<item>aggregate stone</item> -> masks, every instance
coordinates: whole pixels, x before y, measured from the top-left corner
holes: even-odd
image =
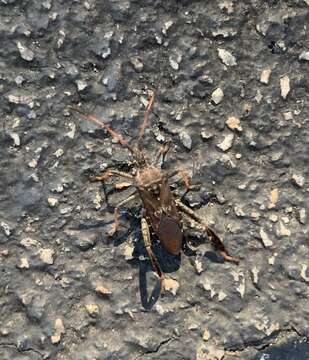
[[[167,1],[97,0],[75,1],[66,6],[61,0],[33,1],[2,0],[0,4],[0,99],[1,115],[0,150],[0,359],[32,360],[41,359],[145,359],[188,360],[217,358],[253,360],[265,355],[305,359],[309,333],[308,290],[308,177],[309,129],[307,64],[308,60],[307,1]],[[168,171],[187,169],[192,175],[192,184],[200,184],[200,189],[186,194],[184,200],[222,239],[229,253],[240,260],[239,266],[226,262],[212,247],[202,229],[189,229],[192,222],[184,218],[188,242],[180,256],[168,255],[155,240],[153,248],[168,279],[161,294],[141,237],[140,226],[141,209],[139,199],[121,210],[119,233],[112,237],[107,235],[114,219],[113,208],[134,190],[123,185],[124,180],[113,177],[102,183],[89,181],[89,176],[113,167],[125,172],[135,168],[129,152],[111,139],[105,130],[71,113],[69,106],[79,107],[83,112],[100,116],[132,146],[136,145],[150,90],[155,92],[155,100],[143,141],[150,160],[155,158],[160,141],[172,143],[163,167]],[[180,196],[185,192],[180,180],[174,192]],[[214,99],[213,92],[220,87],[225,94]]]

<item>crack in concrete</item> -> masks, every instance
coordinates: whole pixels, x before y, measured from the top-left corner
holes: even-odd
[[[265,337],[258,341],[246,344],[243,346],[239,348],[224,348],[224,349],[227,353],[231,353],[232,356],[240,353],[250,348],[255,348],[260,351],[266,349],[272,345],[276,341],[278,341],[279,336],[283,336],[283,338],[286,334],[290,334],[292,333],[296,334],[297,337],[300,337],[305,336],[299,332],[294,326],[291,326],[291,328],[285,329],[280,329]],[[263,345],[264,340],[269,340],[269,342]]]
[[[150,354],[157,353],[160,349],[163,346],[169,342],[174,338],[171,337],[169,338],[168,338],[159,343],[157,347],[153,350],[151,350],[147,351],[142,354],[138,355],[134,360],[135,360],[139,359],[145,355]]]
[[[3,347],[11,347],[15,348],[17,352],[33,352],[38,354],[42,359],[46,359],[46,357],[42,353],[35,349],[31,348],[24,350],[20,350],[17,346],[16,344],[12,343],[0,343],[0,348]]]

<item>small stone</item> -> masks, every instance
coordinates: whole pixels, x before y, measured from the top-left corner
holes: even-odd
[[[301,188],[303,187],[305,182],[305,178],[301,175],[297,174],[293,174],[292,177],[292,182],[296,185]]]
[[[16,75],[15,82],[17,85],[21,85],[25,80],[23,76],[19,75],[17,77]]]
[[[95,290],[97,293],[103,296],[109,295],[112,294],[112,291],[111,291],[104,286],[100,284],[98,284],[97,286],[96,284]]]
[[[293,115],[291,111],[283,113],[283,116],[286,121],[290,121],[293,120]]]
[[[2,221],[0,223],[0,227],[1,227],[6,236],[10,236],[11,232],[11,228],[10,227],[6,222]]]
[[[92,317],[96,317],[99,313],[99,306],[97,304],[91,303],[90,304],[86,304],[85,307],[88,314]]]
[[[268,206],[269,209],[271,209],[275,207],[278,201],[279,196],[279,192],[278,188],[273,188],[275,189],[271,190],[270,195],[270,204]]]
[[[53,344],[57,344],[61,341],[61,337],[65,332],[65,330],[62,319],[58,318],[55,320],[54,329],[54,333],[51,337],[51,341]]]
[[[298,219],[301,224],[306,224],[306,218],[307,218],[306,214],[306,210],[305,208],[301,208],[298,212]]]
[[[141,62],[139,58],[135,57],[133,59],[132,57],[130,61],[134,69],[137,73],[139,73],[143,71],[144,67],[143,63]]]
[[[228,150],[232,147],[234,138],[234,134],[230,133],[232,134],[227,134],[224,139],[221,143],[217,144],[217,147],[224,151],[224,152]]]
[[[224,94],[221,88],[216,88],[218,89],[214,90],[211,96],[211,100],[217,105],[218,104],[223,100]]]
[[[68,126],[70,130],[67,134],[66,132],[66,136],[70,138],[71,139],[73,139],[75,135],[76,127],[77,126],[73,123],[69,123]]]
[[[24,257],[22,257],[21,259],[20,257],[20,262],[17,266],[18,268],[23,269],[29,269],[30,265],[29,264],[28,258]]]
[[[64,153],[64,150],[61,148],[59,148],[54,154],[57,158],[61,157]]]
[[[201,274],[203,271],[204,270],[202,265],[203,265],[200,259],[196,258],[194,264],[195,270],[197,274]]]
[[[273,244],[272,240],[270,239],[268,235],[262,227],[260,230],[260,233],[261,239],[265,247],[271,247]]]
[[[307,282],[309,282],[309,276],[306,275],[307,270],[308,266],[306,264],[302,264],[302,268],[300,274],[300,275],[304,281],[305,280]]]
[[[287,228],[284,225],[282,221],[279,221],[279,223],[277,229],[277,235],[280,236],[289,236],[291,235],[291,231]]]
[[[11,134],[10,132],[10,136],[14,142],[14,146],[16,146],[16,147],[20,146],[20,138],[18,134],[14,132],[12,132]]]
[[[227,296],[226,292],[225,294],[221,289],[218,293],[218,301],[223,301]]]
[[[59,202],[57,198],[52,197],[48,197],[48,203],[50,207],[56,207],[54,206],[58,205]]]
[[[179,282],[169,277],[165,277],[163,280],[163,286],[164,290],[171,292],[175,297],[179,288]]]
[[[242,128],[240,124],[240,120],[237,118],[233,116],[229,117],[226,121],[226,125],[232,130],[236,130],[235,129],[241,132],[242,130]]]
[[[269,217],[270,220],[275,223],[276,222],[278,221],[278,215],[274,214],[270,214]]]
[[[280,78],[281,95],[283,99],[286,99],[288,94],[289,94],[290,90],[290,80],[288,76],[289,75],[284,75],[284,76]]]
[[[178,70],[179,69],[179,65],[171,56],[169,59],[170,66],[175,70]]]
[[[52,265],[54,262],[54,255],[55,253],[53,249],[46,248],[44,249],[40,249],[39,252],[39,256],[43,263],[47,264],[48,265]]]
[[[260,213],[256,212],[257,211],[252,211],[250,215],[251,219],[254,221],[258,221],[260,218]]]
[[[309,61],[309,51],[302,51],[302,52],[299,56],[299,60],[302,60]],[[309,6],[309,2],[308,0],[308,4]]]
[[[269,83],[269,79],[272,71],[270,70],[272,69],[265,69],[263,70],[262,70],[260,78],[260,82],[264,84],[268,84]]]
[[[36,168],[38,163],[36,159],[34,159],[32,160],[28,163],[28,165],[31,169],[32,168]]]
[[[204,341],[208,341],[209,340],[211,336],[209,330],[206,328],[204,331],[203,335],[203,339]]]
[[[182,142],[183,146],[189,150],[192,148],[192,140],[189,134],[185,131],[181,131],[179,135],[180,141]]]
[[[201,134],[202,139],[206,141],[212,138],[213,138],[214,135],[208,131],[207,130],[203,130],[202,129]]]
[[[76,83],[77,89],[78,91],[82,91],[86,89],[88,86],[87,82],[83,80],[77,80]]]
[[[30,62],[31,61],[34,59],[34,52],[25,46],[20,42],[18,42],[17,45],[17,47],[22,58],[23,59]]]
[[[20,242],[20,243],[23,247],[28,248],[32,246],[36,246],[38,243],[38,241],[34,239],[30,238],[23,238]]]
[[[234,211],[237,217],[242,217],[246,216],[245,212],[243,211],[241,207],[237,206],[235,206],[234,209]]]
[[[238,153],[236,153],[235,156],[236,159],[241,159],[242,158],[242,154]]]
[[[259,271],[257,267],[253,267],[251,271],[253,279],[252,277],[252,280],[255,285],[256,284],[258,283],[258,275]]]
[[[237,65],[236,58],[228,51],[224,49],[220,48],[218,48],[218,55],[221,60],[225,65],[229,66],[233,66]]]

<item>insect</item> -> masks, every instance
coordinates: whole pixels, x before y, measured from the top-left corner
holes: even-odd
[[[117,231],[119,226],[120,208],[131,201],[139,197],[142,204],[141,229],[142,236],[153,270],[160,280],[160,287],[164,278],[164,274],[152,248],[152,242],[151,231],[155,234],[161,245],[168,252],[176,255],[181,252],[184,235],[184,231],[182,223],[183,215],[187,216],[200,226],[206,233],[210,241],[215,248],[225,260],[238,264],[238,260],[229,255],[223,243],[217,234],[206,224],[202,218],[194,213],[192,209],[185,205],[181,200],[175,197],[168,181],[175,175],[175,171],[171,174],[163,170],[158,164],[161,157],[163,161],[169,149],[169,144],[166,144],[160,148],[154,162],[149,161],[143,149],[143,138],[147,127],[149,123],[149,118],[154,101],[154,92],[150,98],[144,115],[144,119],[140,127],[139,136],[137,142],[137,146],[132,146],[118,133],[102,120],[95,116],[86,114],[80,110],[72,107],[71,109],[78,112],[82,118],[95,123],[108,132],[119,144],[128,149],[132,156],[136,168],[134,174],[124,172],[113,169],[109,169],[98,176],[91,177],[92,181],[104,181],[113,176],[125,178],[130,183],[127,185],[135,187],[134,193],[117,205],[114,210],[114,222],[109,232],[109,236],[113,236]],[[188,191],[190,188],[189,179],[183,171],[179,171]]]

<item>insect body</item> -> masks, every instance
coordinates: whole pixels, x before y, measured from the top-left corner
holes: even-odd
[[[158,155],[153,163],[149,162],[144,153],[142,143],[144,133],[149,121],[149,117],[154,99],[154,95],[152,95],[148,104],[140,130],[137,147],[133,147],[119,134],[109,127],[106,123],[94,116],[85,114],[78,109],[73,109],[81,114],[84,119],[94,122],[104,129],[123,146],[127,148],[131,153],[135,162],[136,167],[136,171],[134,175],[116,170],[107,170],[101,176],[92,177],[91,181],[104,181],[112,176],[123,177],[130,180],[130,186],[135,188],[134,192],[126,199],[117,205],[114,211],[114,223],[108,235],[113,236],[119,227],[119,211],[120,207],[132,200],[139,197],[142,203],[143,211],[142,209],[141,227],[143,240],[154,271],[158,276],[162,284],[164,276],[158,261],[152,250],[152,242],[150,228],[156,235],[162,247],[170,253],[176,255],[180,253],[182,246],[184,234],[184,230],[182,224],[182,217],[186,216],[201,226],[206,232],[211,242],[225,260],[237,263],[239,261],[229,255],[222,241],[210,227],[197,215],[179,199],[175,198],[168,180],[174,176],[162,170],[158,164],[160,157],[164,159],[169,147],[168,145],[164,146],[159,150]],[[188,191],[190,187],[189,182],[183,171],[180,171]]]

